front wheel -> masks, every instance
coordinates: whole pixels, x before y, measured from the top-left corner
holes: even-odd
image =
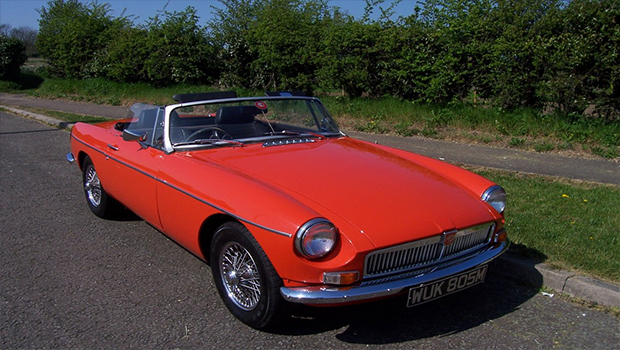
[[[284,301],[280,295],[279,289],[282,285],[282,281],[264,252],[248,230],[242,225],[236,222],[228,222],[219,227],[212,241],[210,255],[210,262],[216,287],[227,308],[238,319],[244,323],[256,329],[265,329],[274,326],[283,316],[282,310]]]
[[[89,208],[97,216],[103,218],[112,218],[116,215],[122,206],[113,198],[109,196],[102,186],[95,168],[90,157],[85,157],[83,164],[83,183],[84,191]]]

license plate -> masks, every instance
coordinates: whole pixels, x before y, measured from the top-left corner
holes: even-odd
[[[487,270],[487,265],[484,265],[475,269],[456,275],[451,276],[440,280],[434,281],[428,284],[424,284],[410,288],[408,296],[407,307],[415,306],[465,289],[477,284],[484,282],[485,277]]]

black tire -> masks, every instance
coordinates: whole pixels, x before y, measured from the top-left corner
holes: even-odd
[[[242,224],[235,222],[229,222],[220,226],[213,238],[210,253],[210,263],[217,290],[229,311],[240,321],[253,328],[262,330],[272,328],[278,324],[284,316],[283,310],[285,301],[281,296],[279,290],[282,285],[282,281],[264,252],[249,231]]]
[[[88,206],[95,215],[101,218],[109,219],[115,217],[122,207],[115,199],[109,196],[100,183],[97,172],[91,160],[87,155],[83,162],[83,186]]]

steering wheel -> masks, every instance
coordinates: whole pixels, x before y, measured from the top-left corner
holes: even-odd
[[[204,132],[208,131],[212,132],[208,139],[232,139],[232,136],[229,134],[224,130],[218,127],[214,126],[207,126],[209,127],[204,127],[194,132],[187,137],[185,138],[184,142],[186,142],[197,138],[196,136]]]

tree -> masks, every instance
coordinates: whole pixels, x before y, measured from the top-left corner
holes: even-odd
[[[25,46],[26,50],[26,55],[30,57],[37,55],[35,44],[38,32],[34,29],[25,26],[17,28],[13,28],[9,25],[5,24],[0,24],[0,35],[4,35],[6,37],[16,39],[20,41]]]
[[[523,106],[541,106],[536,93],[541,74],[540,66],[536,64],[540,54],[545,53],[540,50],[541,37],[549,38],[549,34],[540,25],[548,16],[552,16],[559,7],[559,2],[555,0],[525,0],[521,1],[499,0],[493,7],[489,23],[493,32],[497,33],[497,38],[492,42],[491,53],[491,61],[488,68],[487,82],[490,87],[490,96],[494,99],[496,104],[504,107],[513,108]]]
[[[146,50],[148,57],[144,63],[148,80],[158,85],[166,85],[172,83],[208,83],[219,74],[215,59],[214,46],[208,41],[205,29],[198,25],[199,18],[194,7],[188,7],[182,12],[165,12],[163,21],[159,15],[153,18],[147,26],[146,45]]]
[[[271,0],[257,15],[257,19],[248,32],[256,56],[251,65],[255,79],[252,83],[253,87],[273,90],[292,89],[311,92],[316,84],[316,74],[321,54],[320,44],[322,24],[325,18],[329,18],[329,12],[325,1],[311,0]]]
[[[10,31],[9,37],[16,39],[20,41],[24,44],[25,48],[25,52],[28,57],[37,56],[37,52],[35,44],[38,33],[37,30],[33,29],[29,27],[18,27],[20,28],[15,28]]]
[[[333,26],[324,39],[325,47],[322,74],[325,80],[329,79],[333,81],[336,86],[352,96],[359,96],[373,89],[372,85],[377,82],[378,63],[376,46],[378,42],[380,28],[378,24],[365,24],[350,18],[346,21]]]
[[[565,7],[558,8],[540,23],[540,31],[546,34],[539,37],[536,65],[541,74],[537,92],[542,101],[556,105],[560,110],[569,115],[580,116],[589,105],[596,105],[600,114],[610,117],[619,113],[620,109],[620,31],[618,24],[620,17],[620,2],[613,0],[573,0]]]
[[[106,49],[105,66],[105,76],[112,80],[120,82],[145,82],[149,81],[145,63],[149,59],[148,36],[148,31],[145,29],[130,27],[119,28],[115,36],[115,40],[111,41]]]
[[[214,18],[208,29],[214,40],[214,44],[217,49],[217,58],[222,66],[222,73],[221,80],[224,86],[251,87],[254,83],[251,65],[257,57],[250,34],[250,29],[257,20],[257,16],[264,6],[264,0],[220,0],[221,6],[214,9]]]
[[[41,56],[47,58],[51,72],[57,76],[72,78],[82,78],[96,76],[102,71],[102,58],[107,44],[112,40],[110,28],[114,27],[114,22],[109,15],[110,9],[109,4],[101,5],[95,2],[87,6],[76,0],[53,0],[48,2],[47,6],[39,10],[41,17],[39,21],[40,31],[37,39],[36,46]]]
[[[26,62],[25,46],[18,39],[10,38],[0,33],[0,79],[9,80],[17,78],[20,74],[22,65]]]

